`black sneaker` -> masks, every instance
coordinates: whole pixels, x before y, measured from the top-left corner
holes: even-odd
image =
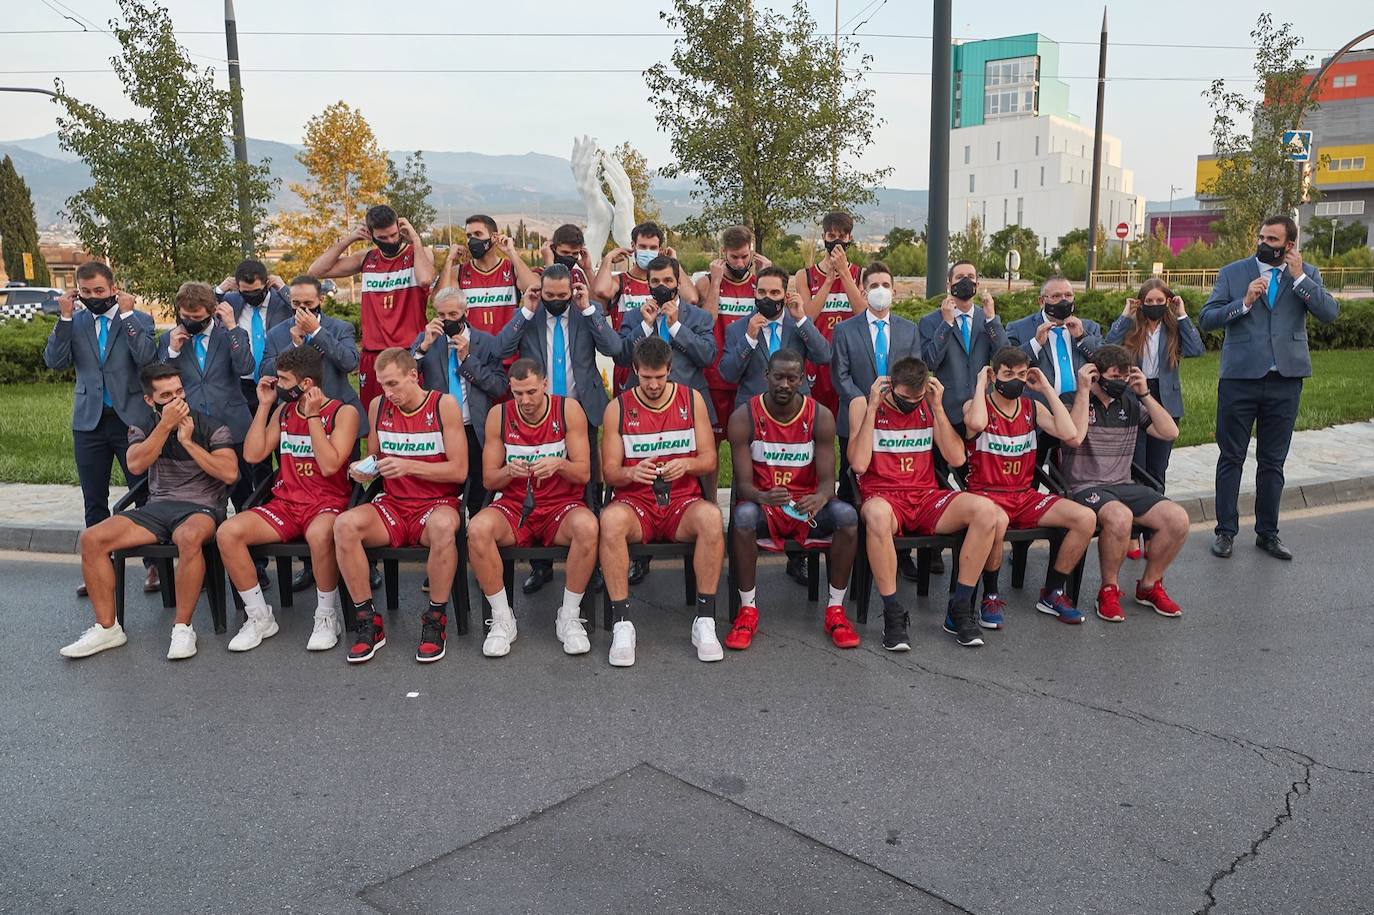
[[[946,632],[955,636],[959,645],[966,647],[978,647],[984,645],[976,614],[970,604],[956,604],[951,602],[943,627]]]
[[[787,557],[786,575],[800,585],[809,585],[807,561],[806,556],[798,554],[792,554]]]
[[[533,560],[531,564],[531,572],[522,584],[522,594],[535,594],[553,579],[552,564],[542,560]]]
[[[884,629],[882,641],[883,648],[890,651],[909,651],[911,647],[907,627],[909,623],[909,614],[899,608],[894,611],[884,611]]]
[[[640,558],[632,561],[628,571],[628,584],[636,585],[644,580],[650,570],[650,559],[646,558]]]
[[[384,624],[382,616],[374,611],[361,611],[357,614],[355,626],[354,642],[347,657],[349,663],[359,664],[369,661],[381,647],[385,646]]]
[[[384,578],[382,572],[375,563],[370,567],[369,583],[371,590],[376,591],[382,589],[384,582]]]
[[[898,553],[898,560],[897,571],[904,578],[910,581],[918,581],[919,575],[916,563],[910,550],[905,550]]]
[[[447,614],[442,611],[430,609],[424,612],[421,618],[421,631],[419,644],[416,653],[416,661],[423,663],[434,662],[444,658]]]
[[[291,588],[293,592],[300,592],[312,587],[315,583],[315,579],[313,574],[313,570],[308,564],[294,574],[291,583]]]

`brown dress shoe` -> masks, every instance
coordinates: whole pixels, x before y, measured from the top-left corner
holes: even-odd
[[[83,598],[88,597],[88,590],[86,585],[83,581],[76,589],[77,596]]]
[[[144,593],[152,593],[161,590],[160,576],[157,567],[153,566],[148,568],[143,587]]]

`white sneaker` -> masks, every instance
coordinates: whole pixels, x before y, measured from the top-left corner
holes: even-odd
[[[332,649],[338,642],[342,627],[341,610],[334,608],[317,608],[314,617],[314,627],[307,645],[307,651],[323,651]]]
[[[513,616],[510,620],[494,619],[488,621],[489,631],[482,648],[485,657],[503,657],[510,652],[511,643],[517,639],[517,627]]]
[[[560,615],[556,622],[556,636],[562,644],[564,652],[569,655],[579,655],[590,651],[590,642],[581,619],[576,617],[565,618]]]
[[[239,631],[229,643],[228,650],[236,652],[245,652],[257,647],[263,640],[277,634],[279,627],[272,613],[272,608],[265,605],[258,608],[246,608],[247,618]]]
[[[627,620],[622,620],[614,624],[612,632],[613,636],[608,659],[611,666],[622,667],[634,666],[635,660],[635,653],[636,637],[633,623]]]
[[[75,641],[59,649],[60,655],[69,658],[82,658],[126,644],[127,637],[121,625],[116,621],[111,627],[107,628],[97,624],[89,628]]]
[[[713,662],[722,660],[724,655],[723,650],[716,633],[715,620],[710,617],[698,617],[694,620],[691,636],[692,645],[697,649],[698,660],[705,662]]]
[[[169,650],[167,656],[168,660],[178,660],[190,658],[197,653],[196,642],[196,634],[192,626],[185,624],[175,624],[173,628]]]

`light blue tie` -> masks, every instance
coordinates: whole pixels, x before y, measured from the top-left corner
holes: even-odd
[[[204,335],[197,335],[194,339],[195,354],[199,367],[203,373],[205,366],[207,349]]]
[[[251,345],[254,362],[253,376],[256,382],[260,377],[260,370],[265,344],[265,325],[262,308],[253,306],[252,313]]]
[[[780,347],[780,341],[779,322],[770,322],[768,326],[769,330],[768,352],[770,356],[775,353]]]
[[[461,376],[459,370],[459,361],[456,351],[450,349],[449,370],[449,393],[458,401],[460,408],[464,399],[463,389]]]
[[[553,393],[560,396],[565,396],[567,391],[566,374],[566,344],[562,316],[557,316],[555,320],[552,345],[552,385]]]
[[[658,331],[660,338],[666,342],[671,342],[671,335],[669,331],[666,316],[659,316],[659,322]]]
[[[971,319],[969,315],[960,315],[959,317],[961,334],[964,347],[967,353],[971,353]]]
[[[1060,380],[1060,389],[1062,393],[1072,393],[1076,391],[1076,379],[1068,341],[1068,331],[1063,328],[1055,328],[1053,332],[1056,336],[1056,349],[1057,374]]]
[[[1270,280],[1267,292],[1267,305],[1272,312],[1275,306],[1279,288],[1280,269],[1275,268],[1270,270]]]
[[[103,366],[106,360],[106,350],[110,320],[109,316],[99,316],[97,320],[97,337],[99,362]],[[103,402],[106,407],[113,406],[112,398],[107,388],[103,394]]]
[[[889,350],[886,329],[886,321],[879,319],[876,323],[876,333],[874,344],[875,365],[878,375],[883,376],[888,375],[888,366]]]

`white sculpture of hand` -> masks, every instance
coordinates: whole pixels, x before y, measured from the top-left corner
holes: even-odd
[[[584,202],[587,212],[587,224],[584,234],[586,248],[593,262],[598,262],[605,245],[613,214],[612,206],[605,200],[600,187],[599,168],[603,155],[594,138],[585,135],[580,138],[575,138],[572,153],[572,169],[578,191]]]
[[[614,211],[612,223],[612,234],[617,244],[622,247],[633,249],[631,233],[635,223],[634,208],[635,202],[630,180],[621,163],[611,155],[603,153],[602,160],[604,175],[613,199]]]

